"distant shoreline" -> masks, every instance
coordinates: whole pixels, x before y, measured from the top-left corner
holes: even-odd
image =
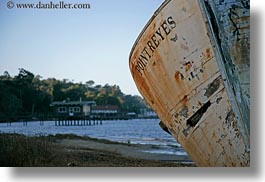
[[[134,144],[127,144],[114,142],[102,139],[98,139],[73,135],[54,135],[35,137],[30,137],[18,134],[8,134],[0,133],[0,140],[1,147],[0,152],[0,166],[3,167],[15,166],[28,167],[33,167],[37,166],[42,167],[46,166],[47,167],[194,167],[195,165],[185,156],[145,153],[147,152],[143,152],[153,146]]]

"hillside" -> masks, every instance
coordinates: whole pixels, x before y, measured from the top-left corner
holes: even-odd
[[[107,84],[103,85],[98,85],[92,80],[90,80],[85,83],[75,83],[67,79],[59,80],[55,78],[50,78],[44,79],[40,76],[22,68],[19,71],[18,75],[11,77],[7,71],[2,75],[0,75],[0,118],[24,115],[47,115],[51,112],[50,103],[54,101],[61,101],[67,99],[73,100],[94,101],[99,105],[117,105],[121,112],[132,112],[139,113],[140,110],[147,107],[143,99],[139,96],[127,95],[122,92],[118,85],[111,85]]]

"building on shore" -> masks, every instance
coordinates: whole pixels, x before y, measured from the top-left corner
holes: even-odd
[[[91,112],[91,108],[96,105],[96,102],[94,101],[73,101],[66,100],[62,101],[56,101],[51,103],[50,106],[54,108],[54,111],[57,116],[67,117],[77,117],[90,116]]]
[[[99,117],[105,116],[103,117],[110,116],[118,116],[119,112],[119,107],[116,105],[97,105],[99,106],[94,105],[93,107],[92,105],[91,114],[91,115],[96,116],[101,116]]]
[[[138,118],[158,118],[158,117],[157,113],[150,108],[144,108],[140,110],[140,114],[138,114]]]

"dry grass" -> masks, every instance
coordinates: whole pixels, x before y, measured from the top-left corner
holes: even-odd
[[[41,137],[40,138],[34,137],[27,137],[22,135],[14,134],[0,134],[0,165],[3,166],[15,166],[19,167],[26,166],[46,166],[50,164],[51,164],[54,159],[56,150],[56,146],[52,145],[52,144],[53,143],[49,142],[49,138],[45,138]]]
[[[76,166],[77,167],[182,167],[185,165],[169,162],[154,161],[148,160],[138,159],[125,157],[118,154],[100,150],[87,149],[87,150],[75,148],[76,149],[70,149],[66,147],[59,145],[56,141],[63,139],[72,139],[93,140],[99,142],[110,142],[106,140],[102,140],[92,139],[88,137],[81,137],[73,135],[63,135],[32,137],[28,137],[23,135],[13,134],[0,134],[0,166],[3,167],[68,167],[66,166],[72,167]]]

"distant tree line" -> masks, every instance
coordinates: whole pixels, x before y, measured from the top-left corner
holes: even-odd
[[[90,80],[85,83],[75,83],[67,79],[59,80],[52,78],[44,79],[40,76],[32,73],[20,67],[18,75],[13,77],[6,71],[0,77],[0,117],[9,117],[23,115],[49,114],[51,112],[50,103],[53,101],[60,101],[68,99],[75,101],[82,99],[83,101],[88,100],[93,100],[99,105],[117,105],[122,112],[132,112],[139,113],[141,109],[147,107],[143,99],[139,96],[125,95],[120,89],[118,85],[95,85],[94,81]]]

